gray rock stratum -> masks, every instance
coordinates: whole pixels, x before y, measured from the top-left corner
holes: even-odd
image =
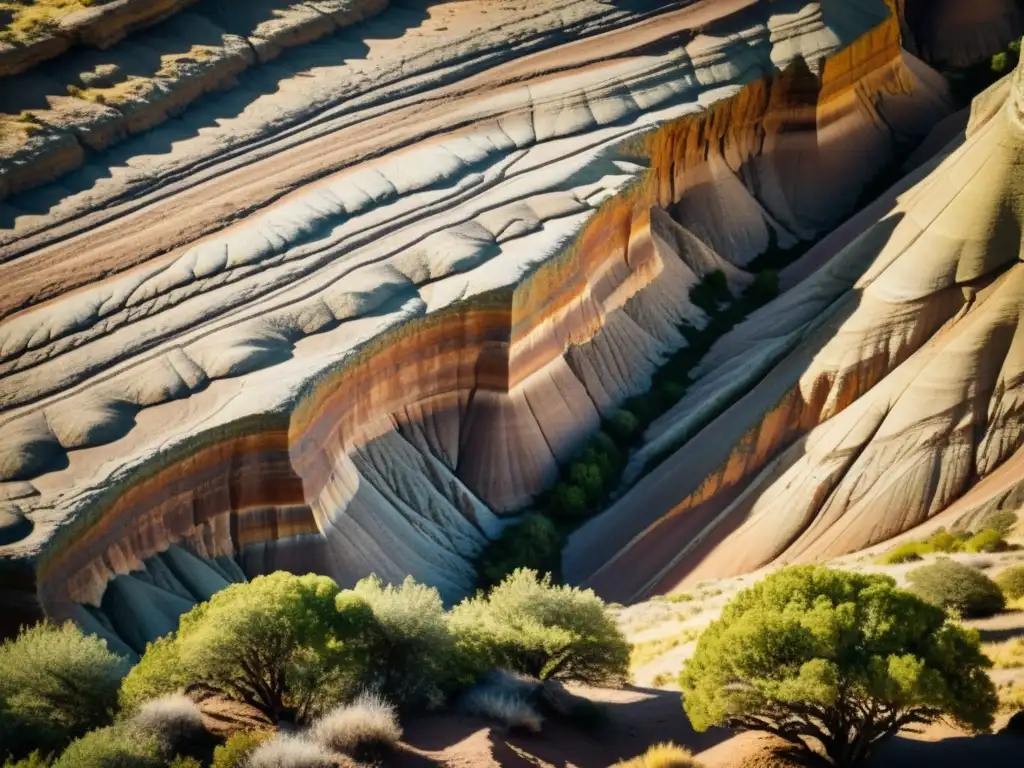
[[[472,588],[474,555],[537,493],[625,398],[648,390],[653,372],[709,318],[688,294],[709,273],[721,271],[734,295],[749,285],[757,256],[824,236],[852,212],[869,184],[953,112],[943,78],[900,46],[900,21],[884,0],[631,2],[589,0],[408,2],[240,69],[230,91],[180,104],[181,113],[86,155],[80,168],[4,201],[0,226],[0,581],[6,627],[40,613],[79,620],[130,654],[173,625],[181,611],[231,581],[276,568],[327,573],[345,584],[373,571],[390,581],[412,574],[454,600]],[[985,96],[962,151],[950,145],[910,175],[893,212],[869,205],[783,274],[788,291],[715,344],[685,398],[652,426],[630,464],[629,480],[653,457],[664,461],[573,537],[565,554],[565,575],[618,596],[636,596],[692,576],[859,548],[935,516],[993,476],[1020,444],[1013,401],[1014,266],[1019,248],[1006,101],[1016,90],[1006,82]],[[977,231],[945,217],[944,195],[978,216]],[[201,0],[165,24],[209,7]]]

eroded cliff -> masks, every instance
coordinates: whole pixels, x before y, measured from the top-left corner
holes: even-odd
[[[687,344],[680,324],[701,327],[707,316],[688,297],[701,278],[720,270],[736,295],[752,280],[743,267],[770,248],[815,238],[849,214],[870,179],[949,111],[941,78],[900,49],[898,22],[883,2],[860,0],[824,14],[818,3],[755,2],[696,3],[613,32],[505,63],[436,95],[436,106],[367,114],[353,125],[347,164],[326,141],[303,144],[132,209],[113,212],[102,226],[26,249],[15,239],[0,270],[9,285],[0,332],[1,485],[6,502],[4,600],[24,611],[95,622],[130,648],[161,632],[197,591],[179,589],[154,558],[176,546],[210,561],[227,557],[250,575],[274,568],[318,570],[347,583],[372,571],[391,581],[410,573],[454,600],[473,585],[472,557],[511,513],[556,479],[558,467],[623,399],[644,390],[665,356]],[[227,210],[239,220],[225,231],[189,239],[187,219]],[[318,182],[294,174],[297,157],[315,157],[322,166]],[[122,626],[136,603],[148,603],[145,622],[127,638]],[[245,217],[239,194],[261,202],[277,188],[276,201]],[[580,536],[621,517],[629,496]],[[594,548],[612,558],[618,537]],[[133,230],[140,210],[150,226]]]

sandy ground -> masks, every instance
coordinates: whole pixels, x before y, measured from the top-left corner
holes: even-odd
[[[404,749],[385,765],[398,767],[443,766],[453,768],[541,766],[560,768],[602,768],[641,753],[650,745],[668,740],[688,747],[709,768],[784,768],[798,764],[778,752],[783,745],[771,737],[753,733],[734,734],[722,728],[696,734],[687,721],[673,680],[697,643],[688,641],[669,648],[634,670],[634,685],[618,690],[579,688],[576,692],[606,706],[609,723],[596,735],[570,723],[548,718],[540,735],[511,733],[478,719],[451,715],[428,717],[407,723]],[[881,748],[868,764],[875,768],[901,768],[905,766],[961,766],[979,761],[987,768],[1018,768],[1024,764],[1024,739],[999,733],[1011,714],[1003,711],[997,718],[994,735],[974,736],[942,721],[915,733],[905,732]],[[679,595],[658,598],[628,607],[612,606],[629,642],[642,645],[695,634],[720,614],[722,607],[740,590],[762,577],[761,573],[700,585],[681,599]],[[1013,610],[992,617],[964,622],[980,631],[984,645],[1024,636],[1024,611]],[[904,584],[907,572],[921,562],[898,566],[878,566],[875,552],[846,557],[834,562],[835,566],[859,571],[888,573]],[[995,554],[953,556],[991,573],[1024,560],[1024,549]],[[993,669],[992,676],[999,687],[1024,682],[1024,669]]]

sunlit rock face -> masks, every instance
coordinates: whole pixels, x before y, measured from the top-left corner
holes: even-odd
[[[10,623],[39,612],[88,624],[134,653],[215,586],[269,570],[318,571],[348,584],[372,571],[393,582],[410,574],[454,600],[473,588],[473,557],[513,513],[555,480],[559,468],[618,403],[647,389],[658,364],[685,344],[679,323],[703,326],[707,316],[687,296],[699,279],[719,269],[736,295],[751,282],[745,266],[775,243],[784,247],[823,235],[853,210],[866,184],[950,111],[942,78],[900,48],[899,21],[882,0],[830,3],[699,2],[641,19],[597,3],[576,27],[602,36],[561,42],[559,9],[527,18],[541,42],[530,55],[460,63],[457,29],[447,29],[446,64],[466,74],[428,87],[410,64],[407,90],[375,90],[279,138],[269,129],[218,158],[208,154],[294,90],[259,97],[271,101],[142,163],[154,175],[145,184],[130,170],[63,197],[43,215],[20,216],[4,235],[0,335],[0,478],[4,599]],[[695,464],[670,459],[662,494],[644,495],[657,470],[575,538],[566,556],[566,575],[603,584],[603,563],[621,561],[623,544],[694,497],[685,484],[738,485],[831,413],[845,414],[860,382],[898,359],[960,307],[950,291],[920,322],[902,318],[887,361],[861,368],[838,352],[799,430],[764,406],[746,427],[738,422]],[[694,394],[652,427],[650,452],[746,377],[705,389],[714,373],[735,364],[729,350],[758,346],[747,367],[791,352],[783,348],[841,311],[825,312],[858,267],[838,258],[776,302],[714,349]],[[717,470],[756,420],[779,420],[775,439],[739,469]],[[637,591],[691,542],[677,539],[675,548],[629,573],[622,590]],[[341,78],[349,62],[310,70],[309,78]],[[844,396],[821,395],[845,374]],[[465,27],[466,48],[488,43]],[[403,52],[391,37],[380,54]],[[138,628],[125,618],[144,609]],[[764,343],[741,334],[769,333]]]
[[[856,551],[920,526],[976,521],[985,512],[1021,502],[1022,354],[1022,173],[1024,74],[1020,69],[977,99],[968,131],[785,271],[782,282],[790,290],[722,338],[700,365],[698,381],[677,406],[653,424],[627,475],[636,478],[653,455],[669,456],[609,511],[576,534],[565,555],[566,574],[618,599],[779,563],[808,562]]]

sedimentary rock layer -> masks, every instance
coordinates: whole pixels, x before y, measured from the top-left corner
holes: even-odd
[[[232,557],[250,574],[277,567],[319,570],[347,583],[372,571],[391,581],[410,573],[454,599],[473,586],[472,556],[505,525],[501,518],[551,483],[563,463],[618,402],[645,389],[664,356],[686,344],[678,324],[703,325],[706,315],[688,300],[689,289],[717,269],[737,295],[751,280],[742,268],[774,242],[792,243],[819,235],[851,210],[862,188],[897,149],[920,137],[949,110],[940,78],[900,49],[897,21],[883,2],[860,0],[824,14],[818,3],[699,2],[608,33],[507,62],[422,96],[350,113],[323,133],[196,172],[195,178],[100,212],[82,198],[12,232],[0,272],[8,288],[0,306],[0,487],[7,501],[5,599],[60,617],[90,616],[132,648],[140,641],[118,630],[130,594],[168,592],[146,632],[157,632],[186,602],[180,591],[123,576],[154,572],[153,558],[177,544],[206,559]],[[107,612],[109,583],[117,586],[119,619]]]
[[[977,102],[969,130],[900,184],[889,207],[866,210],[842,237],[818,247],[839,249],[827,258],[811,251],[805,258],[818,269],[791,266],[793,288],[722,339],[703,362],[696,383],[684,399],[651,428],[627,475],[636,479],[655,456],[671,454],[604,515],[577,533],[566,552],[565,572],[618,600],[776,563],[803,562],[845,554],[879,543],[939,516],[949,524],[1019,498],[1019,452],[1022,444],[1021,381],[1022,222],[1020,153],[1023,139],[1024,70],[1020,70]]]

